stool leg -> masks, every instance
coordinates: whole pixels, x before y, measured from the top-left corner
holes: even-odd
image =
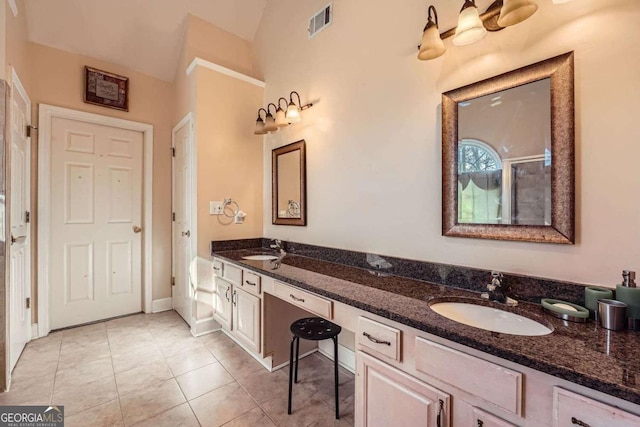
[[[333,337],[334,345],[334,361],[335,383],[335,401],[336,419],[339,419],[339,401],[338,386],[339,386],[338,377],[338,336]]]
[[[299,344],[300,340],[298,336],[296,340],[295,359],[295,367],[294,382],[298,384],[298,375],[299,355]]]
[[[294,342],[298,339],[295,335],[292,339],[290,346],[290,356],[289,377],[288,400],[288,414],[292,414],[292,397],[293,375],[294,352]]]

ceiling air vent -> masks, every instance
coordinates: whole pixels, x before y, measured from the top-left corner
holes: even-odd
[[[332,23],[333,8],[332,3],[330,3],[318,12],[312,16],[309,20],[309,25],[308,29],[309,39],[313,38],[316,35],[327,27]]]

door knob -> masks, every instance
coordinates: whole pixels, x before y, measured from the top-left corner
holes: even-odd
[[[190,232],[188,229],[186,232],[182,232],[181,235],[183,236],[190,237]]]
[[[138,226],[133,226],[132,228],[134,233],[140,233],[142,230],[142,228]]]

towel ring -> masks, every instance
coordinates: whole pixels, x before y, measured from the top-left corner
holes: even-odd
[[[230,198],[226,198],[224,199],[223,208],[223,213],[226,217],[233,218],[237,215],[239,211],[239,204]],[[232,215],[228,215],[226,211],[227,206],[228,207],[229,207],[232,212],[233,212]],[[230,205],[234,205],[235,209],[231,209]]]

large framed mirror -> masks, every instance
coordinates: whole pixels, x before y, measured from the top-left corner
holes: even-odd
[[[306,226],[306,154],[305,141],[301,140],[294,143],[281,147],[272,150],[272,224]]]
[[[573,51],[526,67],[444,93],[442,99],[442,186],[443,192],[442,231],[445,236],[569,244],[574,244],[574,196],[575,192],[574,151],[574,81]]]

